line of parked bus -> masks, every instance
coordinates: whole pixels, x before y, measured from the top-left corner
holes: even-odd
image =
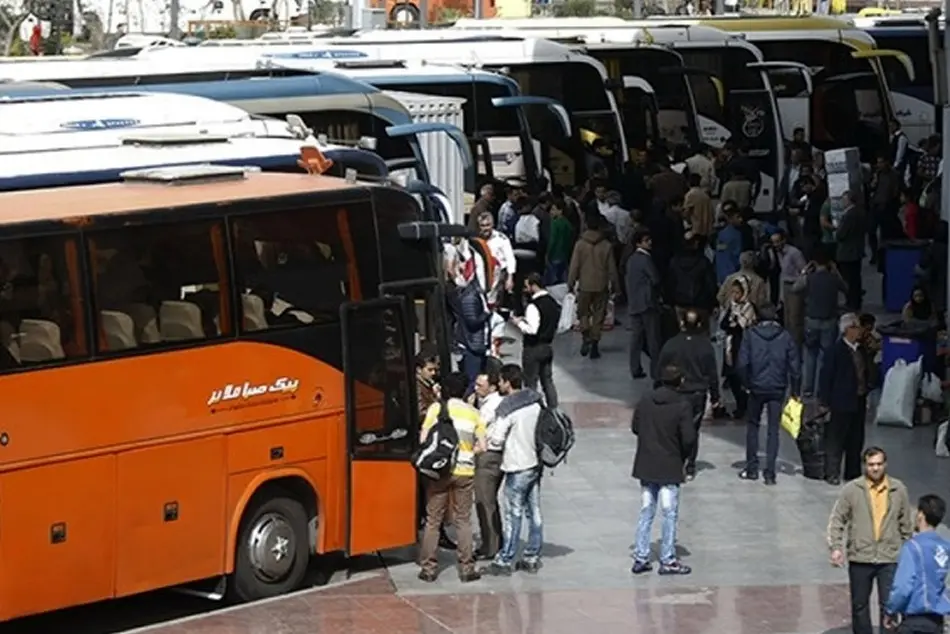
[[[0,620],[211,578],[223,580],[213,593],[248,600],[283,593],[300,585],[310,555],[338,551],[353,555],[406,545],[416,538],[416,480],[409,462],[419,432],[412,359],[422,339],[437,343],[447,364],[441,241],[461,229],[437,221],[462,219],[461,193],[489,179],[522,178],[530,191],[583,183],[591,172],[593,146],[613,171],[623,170],[634,151],[656,144],[723,147],[729,140],[745,146],[761,171],[756,212],[774,214],[785,167],[785,141],[801,127],[818,149],[858,146],[866,159],[887,147],[887,121],[898,115],[887,82],[916,81],[921,65],[900,50],[878,49],[869,34],[844,22],[819,18],[644,21],[598,19],[471,20],[437,31],[366,32],[296,44],[278,40],[220,41],[208,46],[145,49],[120,57],[0,65],[0,379],[9,412],[0,428]],[[458,169],[438,169],[452,159],[447,148],[458,152]],[[447,139],[441,150],[429,145],[431,136]]]

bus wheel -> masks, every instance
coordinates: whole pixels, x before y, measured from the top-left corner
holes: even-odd
[[[302,504],[290,497],[275,497],[262,500],[245,512],[245,518],[242,523],[236,550],[235,567],[232,579],[232,587],[235,598],[241,601],[250,601],[279,595],[298,588],[306,575],[309,559],[307,514]]]
[[[394,6],[390,13],[390,21],[401,25],[412,24],[419,22],[421,15],[419,8],[415,4],[409,3],[401,3]]]

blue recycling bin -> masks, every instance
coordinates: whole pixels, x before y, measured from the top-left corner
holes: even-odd
[[[924,250],[929,246],[930,241],[924,240],[899,240],[886,242],[884,248],[883,300],[887,312],[899,313],[910,298],[912,290],[916,282],[915,269],[919,263]]]
[[[933,371],[937,366],[936,328],[928,324],[898,321],[893,323],[879,327],[878,331],[882,337],[882,356],[880,372],[882,379],[899,358],[908,363],[912,363],[923,357],[922,367],[924,372]]]

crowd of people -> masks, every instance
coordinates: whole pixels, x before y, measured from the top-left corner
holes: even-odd
[[[780,419],[787,397],[801,397],[824,419],[825,481],[836,486],[847,480],[828,530],[832,563],[850,562],[855,634],[866,634],[870,579],[878,578],[889,624],[897,613],[908,615],[906,632],[929,632],[927,622],[950,611],[921,579],[947,568],[948,544],[928,535],[944,516],[945,503],[934,495],[921,498],[915,520],[902,484],[884,475],[884,452],[863,446],[868,394],[879,386],[880,340],[873,315],[863,313],[862,262],[884,266],[881,245],[902,238],[933,240],[916,272],[919,282],[902,313],[903,320],[942,324],[946,307],[947,225],[939,222],[940,138],[933,137],[914,147],[893,121],[890,152],[880,155],[862,187],[830,198],[822,154],[811,149],[798,129],[789,145],[789,168],[779,184],[781,213],[765,223],[751,213],[760,189],[758,169],[743,148],[635,152],[633,163],[619,177],[594,160],[586,186],[529,196],[518,181],[483,186],[468,223],[477,237],[458,241],[445,258],[455,351],[461,355],[460,371],[442,379],[441,393],[420,389],[424,439],[444,405],[458,428],[460,452],[450,478],[428,485],[420,578],[434,582],[440,535],[446,517],[455,524],[461,580],[479,579],[474,561],[485,558],[493,575],[539,569],[542,523],[540,510],[541,472],[533,435],[540,413],[559,404],[553,377],[553,343],[562,309],[546,287],[563,284],[576,298],[579,354],[594,361],[602,357],[601,337],[615,306],[630,334],[629,365],[632,380],[653,379],[653,388],[636,404],[631,430],[639,437],[632,476],[641,482],[641,504],[632,573],[650,571],[649,538],[658,508],[663,519],[659,574],[690,574],[675,552],[680,485],[695,478],[701,425],[705,416],[733,417],[746,423],[746,458],[738,477],[776,485]],[[500,363],[499,345],[507,340],[505,324],[516,326],[524,343],[520,366]],[[419,380],[424,383],[435,357],[419,357]],[[479,550],[474,549],[471,511],[474,504],[481,538]],[[767,426],[764,464],[759,461],[759,433],[762,420]],[[528,540],[520,559],[517,555],[522,523],[528,522]],[[919,557],[945,553],[936,569]],[[914,523],[926,536],[910,537]],[[731,412],[720,388],[731,393]]]

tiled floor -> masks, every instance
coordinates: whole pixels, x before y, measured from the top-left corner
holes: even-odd
[[[545,478],[542,497],[545,520],[544,567],[537,575],[489,578],[462,586],[454,573],[452,553],[444,553],[444,571],[435,584],[419,582],[412,551],[388,553],[372,579],[150,629],[157,634],[438,634],[553,634],[587,632],[601,634],[840,634],[850,631],[846,572],[828,566],[823,532],[837,489],[797,474],[798,457],[794,443],[784,436],[778,487],[737,480],[738,462],[744,455],[744,427],[714,424],[704,429],[701,444],[701,472],[695,482],[684,487],[679,528],[680,553],[695,570],[689,577],[631,576],[629,554],[640,491],[629,475],[636,441],[628,429],[632,406],[647,387],[646,381],[631,382],[627,368],[627,331],[621,327],[605,336],[601,361],[577,357],[577,338],[568,334],[557,342],[556,383],[578,427],[578,442],[567,463]],[[933,491],[950,498],[950,461],[933,457],[934,429],[868,428],[868,441],[887,449],[891,474],[905,480],[914,496]]]

